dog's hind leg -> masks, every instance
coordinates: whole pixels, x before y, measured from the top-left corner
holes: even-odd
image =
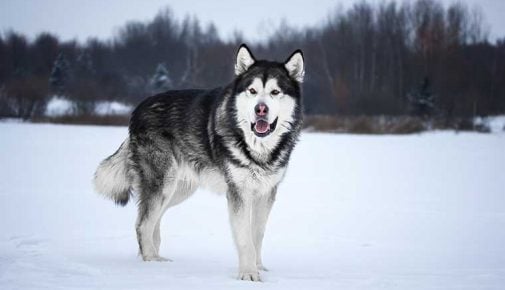
[[[137,236],[140,252],[144,261],[170,261],[167,259],[159,256],[160,236],[160,226],[161,218],[169,203],[175,189],[174,183],[171,178],[165,178],[162,186],[158,187],[156,193],[144,194],[139,203],[138,208],[138,216],[136,226]]]
[[[158,218],[158,222],[156,223],[153,235],[153,241],[156,253],[159,257],[159,253],[161,241],[161,237],[160,228],[161,218],[163,214],[161,214],[159,220]]]
[[[174,171],[167,174],[164,187],[162,191],[162,203],[161,212],[154,228],[153,237],[153,241],[156,253],[159,257],[160,246],[161,242],[161,234],[160,232],[161,220],[163,216],[167,209],[176,205],[184,201],[192,195],[196,189],[196,185],[182,176],[177,175]],[[170,258],[166,260],[171,261]]]
[[[157,150],[159,146],[148,146],[146,147],[138,147],[136,151],[134,150],[133,158],[135,165],[135,172],[138,177],[138,180],[136,188],[139,196],[138,211],[136,226],[137,237],[140,253],[144,261],[166,261],[168,260],[159,256],[159,224],[161,216],[172,196],[175,189],[175,182],[173,164],[171,157],[164,152]]]
[[[161,241],[161,235],[160,231],[161,221],[163,215],[167,209],[168,207],[168,203],[170,202],[166,198],[162,205],[162,211],[155,226],[153,234],[153,241],[155,249],[156,255],[159,256],[160,247]],[[171,259],[167,259],[165,260],[172,261]]]
[[[142,201],[139,203],[137,223],[136,224],[137,237],[139,245],[140,252],[144,261],[167,261],[167,259],[160,257],[154,243],[153,239],[156,226],[162,213],[163,196],[159,195]]]

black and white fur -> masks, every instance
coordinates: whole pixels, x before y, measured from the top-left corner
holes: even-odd
[[[160,239],[160,219],[167,209],[184,201],[200,186],[216,192],[226,192],[231,225],[239,257],[239,280],[260,281],[259,270],[265,270],[261,258],[261,247],[267,219],[275,199],[277,188],[283,177],[302,125],[302,104],[300,86],[304,76],[304,62],[302,52],[298,49],[283,63],[255,59],[246,45],[241,45],[236,56],[235,72],[236,78],[227,86],[209,90],[188,90],[170,91],[147,98],[132,113],[129,128],[129,136],[115,153],[102,162],[96,171],[94,181],[96,191],[122,205],[126,205],[133,191],[138,197],[138,214],[136,229],[140,252],[144,261],[167,261],[159,255]]]

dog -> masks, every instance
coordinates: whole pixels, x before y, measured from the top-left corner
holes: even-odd
[[[226,86],[208,90],[172,90],[148,98],[138,105],[132,113],[129,125],[129,136],[114,154],[102,161],[96,171],[94,178],[95,190],[124,207],[134,193],[138,199],[138,217],[136,223],[136,230],[140,254],[144,261],[167,261],[159,253],[160,241],[160,220],[167,209],[184,201],[199,187],[226,194],[231,227],[239,258],[239,280],[260,281],[259,270],[265,270],[261,257],[262,242],[268,217],[276,196],[278,186],[285,174],[292,151],[298,139],[303,121],[301,86],[305,72],[302,50],[296,50],[283,62],[257,60],[246,45],[242,44],[236,52],[235,79]]]

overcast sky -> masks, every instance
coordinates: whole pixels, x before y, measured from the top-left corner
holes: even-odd
[[[357,0],[291,0],[287,1],[267,0],[252,0],[244,1],[222,0],[146,0],[142,1],[138,0],[0,0],[0,32],[5,32],[11,29],[33,37],[44,30],[59,35],[62,40],[75,39],[83,41],[90,37],[97,37],[101,39],[110,38],[126,21],[133,20],[145,21],[153,18],[160,8],[170,6],[176,17],[180,19],[188,14],[197,16],[204,24],[211,22],[215,23],[222,37],[229,37],[235,30],[242,31],[247,40],[260,40],[271,33],[284,18],[288,24],[298,27],[310,26],[323,22],[326,18],[330,11],[341,5],[345,8],[350,6]],[[463,0],[471,7],[477,4],[481,6],[490,29],[492,39],[505,36],[505,0]],[[446,5],[454,0],[440,0]],[[382,0],[370,0],[367,2],[378,2]]]

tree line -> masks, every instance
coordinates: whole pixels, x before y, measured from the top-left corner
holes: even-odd
[[[281,23],[276,32],[263,41],[250,44],[257,57],[283,60],[293,49],[302,48],[306,60],[306,80],[303,85],[306,114],[375,115],[408,115],[457,117],[480,116],[505,113],[505,37],[497,40],[493,44],[489,41],[482,13],[459,2],[446,7],[434,0],[420,0],[411,3],[383,2],[379,4],[360,2],[347,9],[335,9],[324,23],[316,27],[297,29]],[[90,39],[84,43],[73,41],[61,41],[54,34],[42,33],[32,40],[21,34],[12,31],[0,35],[0,117],[18,117],[29,119],[42,115],[48,100],[53,95],[63,96],[75,102],[79,114],[92,114],[96,101],[115,100],[135,104],[147,96],[169,89],[206,88],[227,84],[233,76],[233,64],[235,51],[244,38],[238,31],[229,39],[222,39],[213,23],[203,27],[196,17],[188,16],[179,21],[168,8],[159,12],[150,22],[128,22],[109,40]]]

